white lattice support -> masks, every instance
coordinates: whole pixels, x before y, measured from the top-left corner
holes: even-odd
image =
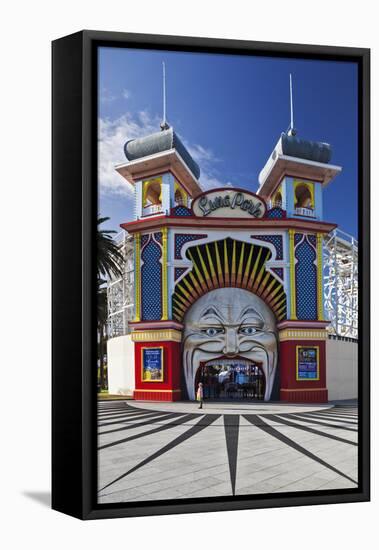
[[[129,333],[128,322],[134,318],[134,276],[133,253],[133,238],[124,232],[117,234],[115,240],[124,259],[123,270],[123,276],[118,279],[112,279],[107,282],[108,323],[108,328],[109,338],[123,335]]]
[[[355,238],[337,229],[326,237],[324,244],[324,302],[326,317],[331,323],[331,332],[336,335],[354,338],[358,338],[358,244]]]

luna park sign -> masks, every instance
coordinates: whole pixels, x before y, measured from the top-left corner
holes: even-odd
[[[194,215],[200,217],[219,217],[242,218],[260,218],[264,216],[266,212],[266,204],[261,198],[253,193],[244,190],[236,189],[219,189],[200,194],[192,203],[192,210]]]

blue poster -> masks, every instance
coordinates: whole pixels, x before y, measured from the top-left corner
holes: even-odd
[[[299,347],[297,351],[298,351],[297,364],[297,380],[302,379],[307,380],[314,379],[318,379],[318,347]]]
[[[163,362],[162,358],[163,354],[163,348],[142,348],[142,377],[143,381],[163,381]]]

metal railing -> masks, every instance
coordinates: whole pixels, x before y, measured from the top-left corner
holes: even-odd
[[[283,204],[282,201],[271,201],[270,203],[270,207],[271,209],[274,208],[283,208]]]
[[[142,211],[143,216],[148,216],[159,213],[163,212],[163,209],[161,204],[153,204],[155,205],[150,205],[143,208],[143,213]]]
[[[295,215],[303,216],[308,217],[315,217],[315,214],[314,209],[310,208],[300,207],[296,207],[295,210]]]

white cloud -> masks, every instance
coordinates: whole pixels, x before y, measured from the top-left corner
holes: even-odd
[[[126,100],[128,100],[131,96],[131,92],[129,90],[125,89],[123,89],[122,92],[122,97]]]
[[[125,179],[116,172],[115,165],[126,161],[124,154],[124,145],[126,141],[132,139],[153,133],[159,129],[159,120],[154,121],[150,120],[146,113],[142,112],[135,119],[128,113],[114,120],[107,118],[99,120],[98,153],[99,162],[98,171],[99,186],[101,194],[112,194],[131,195],[133,191],[131,185],[127,183]]]
[[[115,94],[108,89],[106,88],[102,88],[100,91],[100,102],[103,103],[110,103],[114,101],[118,98],[116,94]]]
[[[100,91],[99,98],[100,96],[100,102],[104,104],[108,104],[113,102],[116,100],[121,99],[128,100],[131,96],[132,95],[130,91],[129,90],[125,88],[119,93],[112,91],[105,87],[102,87]]]
[[[126,161],[123,148],[126,141],[154,133],[159,131],[160,118],[152,117],[147,111],[140,111],[136,117],[127,113],[116,119],[112,120],[108,118],[99,118],[99,131],[98,154],[99,162],[98,173],[100,193],[104,195],[116,194],[131,198],[133,191],[132,187],[115,169],[115,165]],[[205,148],[199,144],[190,144],[182,138],[188,150],[201,169],[200,182],[204,190],[218,187],[233,186],[232,182],[227,182],[220,180],[218,171],[215,166],[220,162],[210,149]]]
[[[196,161],[200,163],[203,162],[219,162],[219,159],[214,156],[213,152],[209,149],[207,149],[202,146],[198,144],[192,145],[188,144],[185,139],[181,136],[182,141],[185,143],[190,153]]]
[[[230,182],[226,182],[220,179],[219,172],[216,166],[222,161],[215,156],[212,150],[204,148],[203,146],[198,144],[192,145],[181,137],[182,140],[193,158],[198,164],[200,167],[201,172],[200,177],[200,182],[203,189],[206,190],[213,188],[225,187],[226,186],[232,187],[234,185]]]

